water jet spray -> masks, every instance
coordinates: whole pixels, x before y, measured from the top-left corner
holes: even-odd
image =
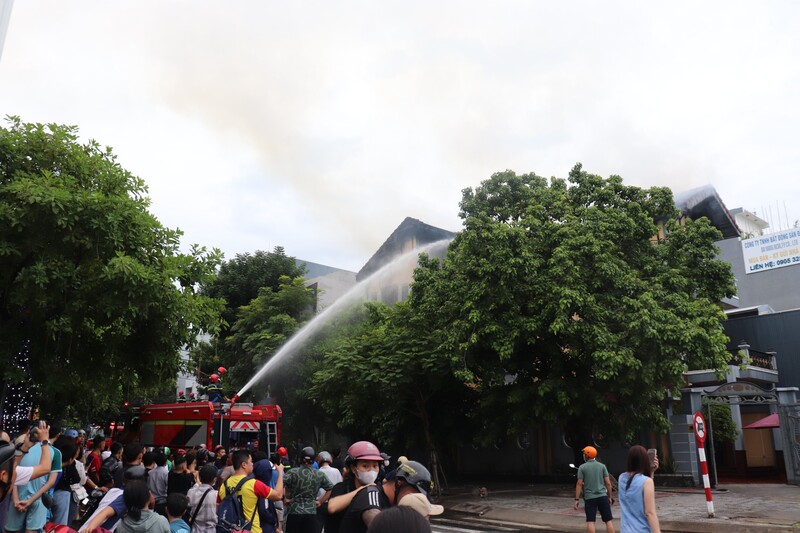
[[[345,310],[353,303],[367,299],[367,289],[373,284],[379,284],[396,276],[404,275],[408,277],[408,270],[414,271],[420,254],[439,248],[446,248],[452,239],[444,239],[412,250],[398,257],[355,285],[329,307],[317,315],[299,330],[270,357],[257,373],[233,396],[232,404],[262,378],[273,367],[290,355],[336,315]]]

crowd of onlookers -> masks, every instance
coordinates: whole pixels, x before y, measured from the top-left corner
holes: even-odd
[[[57,425],[35,424],[33,428],[23,423],[14,437],[0,431],[0,530],[5,531],[98,531],[182,533],[214,533],[244,529],[256,533],[334,533],[412,531],[430,531],[427,516],[442,512],[442,508],[430,503],[431,475],[422,464],[402,457],[395,464],[371,442],[359,441],[350,446],[343,458],[338,450],[316,454],[310,446],[300,449],[291,463],[286,448],[280,447],[270,456],[261,451],[227,450],[220,445],[208,450],[204,444],[191,449],[143,448],[138,442],[112,443],[106,450],[106,441],[101,435],[88,440],[83,430],[63,430]]]

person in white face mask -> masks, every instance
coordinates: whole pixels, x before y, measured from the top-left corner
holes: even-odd
[[[326,520],[325,527],[325,533],[366,533],[370,523],[381,510],[390,507],[390,503],[379,487],[375,485],[380,465],[384,460],[379,450],[373,443],[366,441],[359,441],[350,446],[346,460],[346,467],[349,471],[348,479],[335,487],[331,494],[341,494],[329,500],[328,512],[330,520]],[[340,523],[336,523],[337,513],[341,516]]]

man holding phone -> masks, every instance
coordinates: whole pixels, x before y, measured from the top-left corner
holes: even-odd
[[[36,479],[49,473],[51,468],[51,450],[48,445],[42,450],[41,457],[38,465],[32,467],[28,466],[19,466],[20,461],[39,440],[49,440],[49,428],[46,424],[36,429],[33,441],[27,430],[23,435],[24,439],[16,445],[4,440],[0,440],[0,530],[4,530],[10,501],[7,497],[10,493],[13,486],[24,486],[32,479]]]
[[[39,440],[21,459],[20,466],[37,466],[41,461],[44,448],[49,448],[51,456],[51,466],[49,476],[30,480],[27,484],[20,486],[15,485],[11,490],[13,508],[9,509],[5,530],[11,532],[23,530],[33,532],[40,530],[44,525],[46,521],[47,510],[42,501],[42,495],[50,489],[55,483],[58,475],[62,470],[62,456],[58,450],[50,446],[49,437],[57,438],[60,433],[60,428],[52,424],[46,438]],[[34,423],[34,428],[43,429],[45,426],[43,422]],[[31,435],[39,435],[34,430]]]

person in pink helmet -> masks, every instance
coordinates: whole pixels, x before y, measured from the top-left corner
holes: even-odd
[[[329,513],[325,523],[325,533],[366,533],[371,522],[382,510],[390,507],[390,503],[380,488],[375,484],[378,474],[380,465],[384,460],[377,446],[367,441],[359,441],[349,447],[345,464],[349,474],[344,482],[338,484],[332,489],[327,511]]]

